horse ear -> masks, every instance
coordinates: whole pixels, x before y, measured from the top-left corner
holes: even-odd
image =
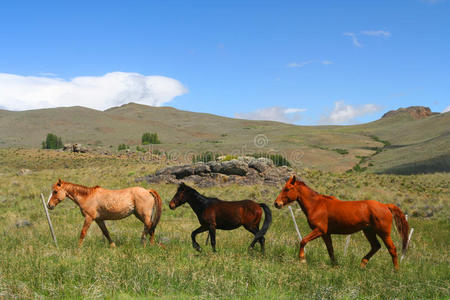
[[[57,184],[59,186],[61,186],[62,182],[61,178],[60,180],[59,178]]]
[[[291,182],[293,185],[296,181],[296,177],[297,176],[293,175],[291,181]]]

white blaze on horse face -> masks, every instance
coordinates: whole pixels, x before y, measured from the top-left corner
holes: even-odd
[[[49,201],[50,201],[52,196],[52,192],[51,192],[48,198],[47,205],[48,207]]]

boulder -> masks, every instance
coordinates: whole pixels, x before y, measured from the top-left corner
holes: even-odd
[[[19,176],[23,176],[31,174],[33,172],[29,169],[23,168],[19,170],[16,174]]]
[[[254,169],[258,171],[260,173],[264,172],[267,169],[273,167],[274,164],[273,163],[271,159],[265,158],[262,157],[262,158],[255,159],[255,158],[251,160],[248,164],[249,167]]]
[[[228,175],[237,175],[244,176],[247,174],[248,170],[248,166],[245,162],[235,159],[233,159],[233,160],[220,163],[222,164],[222,169],[220,173]]]

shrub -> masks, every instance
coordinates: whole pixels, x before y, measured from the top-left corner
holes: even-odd
[[[143,153],[147,152],[147,148],[146,150],[145,147],[140,147],[138,144],[136,147],[136,151],[145,152]]]
[[[258,153],[256,154],[250,155],[256,158],[264,157],[272,160],[275,166],[291,166],[290,162],[284,157],[280,154],[272,154],[262,153]]]
[[[129,149],[129,146],[125,144],[124,145],[123,143],[118,146],[118,151]]]
[[[193,163],[200,162],[207,162],[216,160],[218,156],[218,154],[215,154],[209,151],[207,151],[193,157],[192,160]]]
[[[157,133],[151,133],[147,132],[143,134],[141,139],[142,143],[142,145],[155,144],[159,144],[161,143],[158,137]]]
[[[63,147],[63,145],[61,137],[59,137],[51,133],[48,133],[45,141],[42,142],[42,148],[45,149],[58,149]]]
[[[343,149],[336,148],[332,150],[340,154],[344,155],[349,153],[348,150],[344,149]]]
[[[234,155],[227,155],[221,160],[224,161],[230,161],[234,159],[237,159],[238,157]]]

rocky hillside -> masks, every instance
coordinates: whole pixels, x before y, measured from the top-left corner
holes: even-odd
[[[396,110],[393,110],[389,111],[382,116],[382,119],[402,115],[410,116],[412,119],[417,120],[426,118],[437,113],[432,113],[430,108],[429,107],[419,106],[413,106],[405,108],[400,108]]]

